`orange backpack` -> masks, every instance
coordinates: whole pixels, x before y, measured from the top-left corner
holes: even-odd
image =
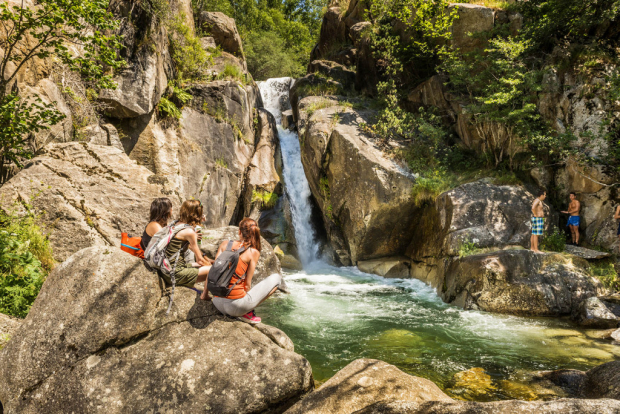
[[[122,250],[134,256],[144,259],[144,252],[140,245],[141,241],[141,237],[129,237],[127,233],[122,233],[121,238],[121,250]]]

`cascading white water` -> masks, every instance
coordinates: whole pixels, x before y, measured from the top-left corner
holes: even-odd
[[[281,125],[283,105],[288,101],[289,89],[293,82],[292,78],[273,78],[264,82],[260,82],[259,87],[265,108],[274,115],[277,123],[283,161],[283,170],[285,190],[290,202],[292,219],[299,257],[304,267],[317,259],[319,247],[315,240],[315,235],[311,222],[312,207],[310,203],[311,192],[305,174],[301,159],[301,151],[298,137],[296,133],[283,129]]]
[[[480,366],[496,381],[485,396],[475,398],[496,399],[516,398],[513,390],[529,386],[521,381],[523,372],[565,368],[588,369],[603,362],[620,358],[620,348],[587,338],[567,321],[531,319],[468,311],[444,304],[431,287],[416,279],[388,279],[366,274],[353,267],[335,268],[317,259],[318,248],[310,221],[311,211],[310,192],[301,161],[298,135],[281,128],[282,109],[287,100],[292,79],[279,77],[259,84],[265,107],[277,118],[284,165],[283,171],[286,191],[290,200],[294,230],[304,271],[285,275],[291,294],[266,301],[258,310],[264,322],[283,330],[295,342],[295,350],[306,357],[312,365],[314,378],[325,381],[354,359],[363,358],[380,359],[397,366],[408,373],[429,378],[445,389],[455,373]],[[458,388],[450,391],[452,396],[472,398]]]

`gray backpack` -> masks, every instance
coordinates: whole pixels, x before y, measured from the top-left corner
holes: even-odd
[[[176,221],[171,224],[163,228],[154,235],[148,245],[144,253],[144,262],[149,270],[154,272],[158,270],[167,275],[170,276],[172,287],[169,304],[166,314],[170,312],[173,300],[176,282],[175,275],[179,256],[182,249],[180,249],[174,256],[169,259],[165,253],[167,247],[171,240],[182,230],[186,228],[194,228],[188,224],[177,225]],[[174,259],[174,265],[169,264]]]
[[[210,270],[208,276],[207,285],[208,291],[212,293],[215,296],[226,298],[235,286],[243,280],[245,280],[245,274],[241,276],[236,275],[236,271],[237,265],[240,259],[240,255],[247,249],[243,246],[235,251],[232,251],[233,241],[229,241],[226,250],[217,257]],[[233,276],[238,276],[239,280],[231,287],[229,288],[230,282]]]

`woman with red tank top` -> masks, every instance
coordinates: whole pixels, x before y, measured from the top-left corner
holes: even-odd
[[[218,297],[213,297],[213,303],[218,310],[227,316],[239,317],[243,322],[254,324],[260,323],[261,319],[255,315],[254,309],[276,291],[282,282],[281,276],[277,274],[271,275],[252,288],[252,280],[260,255],[260,230],[255,220],[248,218],[244,218],[239,225],[239,240],[234,242],[232,246],[233,251],[245,246],[245,251],[241,252],[235,274],[231,279],[229,286],[232,290],[226,298]],[[229,241],[223,241],[216,254],[216,258],[227,248]],[[208,299],[206,288],[200,298]]]

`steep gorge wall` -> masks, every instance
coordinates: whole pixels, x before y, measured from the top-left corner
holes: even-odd
[[[219,227],[235,223],[254,209],[253,190],[281,191],[281,176],[276,166],[279,150],[273,116],[264,110],[259,90],[246,68],[241,42],[234,21],[221,13],[204,12],[194,20],[190,0],[176,0],[168,2],[174,18],[194,36],[196,19],[201,25],[201,33],[211,34],[198,40],[212,61],[200,80],[183,80],[181,86],[191,97],[184,105],[176,99],[170,84],[181,76],[176,60],[174,37],[179,35],[142,1],[111,1],[110,9],[120,21],[119,34],[123,36],[124,48],[120,53],[128,63],[116,76],[117,89],[101,91],[96,102],[84,99],[83,107],[92,104],[92,123],[76,131],[69,127],[75,125],[75,111],[80,108],[64,101],[62,80],[44,66],[37,73],[26,70],[19,80],[20,89],[36,88],[33,93],[49,93],[59,109],[68,115],[67,121],[48,132],[54,138],[37,138],[40,145],[39,156],[29,162],[23,170],[0,188],[0,199],[4,208],[12,208],[17,203],[33,205],[50,235],[57,260],[64,260],[72,253],[86,246],[117,244],[122,230],[139,236],[148,217],[148,206],[154,197],[169,196],[176,207],[189,198],[199,199],[205,207],[207,227]],[[180,118],[168,116],[158,108],[160,103],[166,97],[179,108]],[[79,79],[67,72],[75,82],[71,84],[74,92],[84,88]],[[74,229],[80,241],[72,244],[65,241]],[[64,147],[53,142],[79,141]]]

